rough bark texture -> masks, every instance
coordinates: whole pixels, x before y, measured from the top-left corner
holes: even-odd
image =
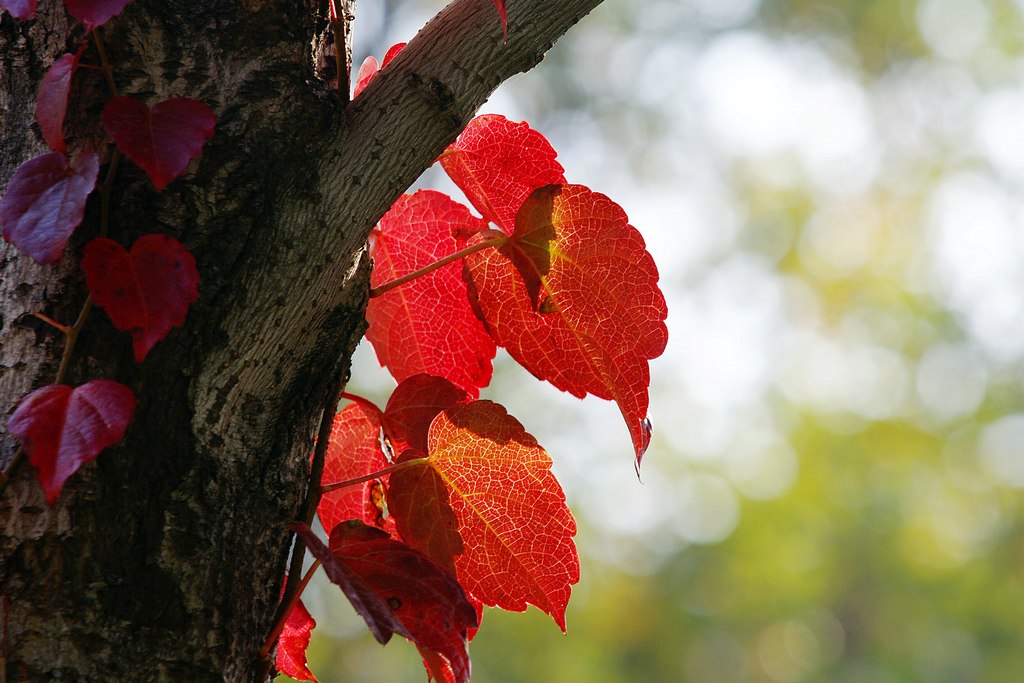
[[[325,3],[278,0],[138,0],[103,28],[119,91],[154,102],[173,96],[198,97],[220,115],[216,134],[191,172],[157,195],[139,170],[124,161],[115,182],[111,236],[127,245],[140,235],[161,230],[183,241],[197,257],[203,286],[185,326],[158,344],[142,366],[132,363],[129,336],[115,332],[102,312],[94,311],[77,348],[68,383],[109,376],[132,386],[141,401],[125,440],[70,479],[55,507],[47,507],[30,466],[21,467],[0,493],[0,615],[9,633],[0,653],[8,680],[185,681],[249,681],[259,677],[259,646],[270,628],[289,547],[288,525],[302,502],[311,442],[325,401],[345,378],[351,352],[362,333],[369,264],[364,251],[365,236],[394,199],[436,158],[499,82],[536,64],[555,40],[601,0],[511,0],[506,44],[491,0],[459,0],[440,13],[359,99],[346,107],[324,79],[336,76],[321,51],[328,45]],[[70,323],[85,297],[77,266],[81,245],[96,233],[98,207],[93,206],[60,265],[41,267],[4,242],[0,246],[0,417],[4,423],[20,396],[53,380],[64,337],[29,316],[37,310]],[[49,63],[87,38],[56,0],[42,0],[36,21],[20,23],[0,17],[0,183],[5,183],[19,163],[46,150],[34,122],[35,90]],[[80,70],[66,132],[71,150],[88,146],[110,152],[95,122],[108,93],[99,72]],[[18,444],[0,428],[0,467],[11,460]],[[91,44],[83,61],[99,63]]]

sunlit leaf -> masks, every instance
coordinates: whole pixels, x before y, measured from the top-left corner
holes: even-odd
[[[579,564],[573,539],[577,527],[566,505],[564,493],[551,472],[551,458],[501,406],[486,400],[454,405],[440,413],[431,424],[428,439],[428,457],[418,467],[434,471],[447,488],[449,503],[456,517],[465,549],[455,557],[458,578],[468,592],[489,605],[522,612],[531,603],[552,616],[561,629],[565,629],[565,611],[573,585],[579,580]],[[391,477],[391,497],[410,497],[409,508],[428,515],[435,510],[432,499],[440,495],[432,481],[427,487],[411,477],[405,480]]]
[[[311,633],[316,623],[300,599],[294,605],[289,611],[278,641],[276,656],[276,667],[282,673],[297,680],[317,682],[317,679],[308,667],[306,652],[309,644]]]
[[[382,413],[369,402],[358,401],[348,405],[335,416],[325,457],[324,468],[321,481],[326,485],[357,478],[380,470],[388,465],[383,453],[380,440]],[[324,529],[332,529],[340,522],[351,519],[358,519],[378,527],[385,525],[380,510],[374,502],[374,491],[383,492],[382,485],[379,481],[370,481],[324,493],[317,510]]]
[[[458,138],[441,156],[441,166],[486,220],[497,225],[509,234],[513,231],[518,210],[529,195],[539,187],[564,182],[563,168],[556,160],[556,152],[544,136],[524,123],[513,122],[500,115],[490,114],[475,117]]]
[[[380,361],[399,382],[415,374],[425,373],[446,378],[475,397],[491,378],[495,345],[470,306],[460,262],[452,262],[370,300],[366,313],[369,324],[367,335]],[[474,233],[487,227],[464,207],[439,192],[423,190],[400,197],[380,221],[371,238],[374,266],[370,282],[375,287],[429,265],[457,251],[456,234]]]
[[[531,373],[579,397],[589,394],[616,401],[632,436],[637,465],[650,441],[650,426],[647,420],[649,375],[648,361],[663,353],[667,341],[666,304],[658,285],[658,272],[639,232],[630,225],[622,209],[605,196],[578,185],[549,186],[533,193],[523,205],[513,238],[499,250],[488,249],[466,257],[466,265],[478,307],[494,339]]]

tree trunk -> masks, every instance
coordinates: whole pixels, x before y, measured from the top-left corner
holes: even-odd
[[[129,246],[139,235],[162,231],[182,241],[195,255],[203,281],[185,325],[157,344],[141,366],[133,363],[129,336],[115,331],[103,312],[93,311],[75,351],[68,384],[104,377],[130,385],[140,402],[125,438],[71,478],[54,507],[47,507],[31,466],[19,467],[0,493],[0,614],[7,631],[0,655],[8,680],[189,681],[252,681],[260,676],[259,648],[272,623],[290,545],[289,527],[305,496],[308,459],[323,407],[345,380],[352,351],[363,331],[369,264],[364,247],[368,232],[392,202],[440,154],[498,83],[535,65],[555,40],[601,0],[510,0],[507,43],[491,0],[458,0],[441,12],[356,101],[348,105],[330,87],[326,2],[138,0],[102,29],[119,92],[154,102],[171,97],[196,97],[213,107],[219,116],[216,133],[191,171],[158,194],[134,165],[122,161],[114,182],[110,236]],[[99,209],[93,199],[62,263],[42,267],[4,242],[0,246],[0,413],[4,424],[21,395],[53,381],[64,336],[30,316],[36,310],[70,324],[86,297],[77,265],[82,244],[96,235]],[[42,0],[35,22],[0,18],[0,184],[24,161],[46,151],[34,121],[35,91],[50,62],[88,37],[55,0]],[[111,155],[96,121],[109,92],[100,71],[79,69],[65,131],[72,151],[90,147]],[[0,433],[0,467],[11,461],[18,445],[5,431]],[[100,63],[92,41],[82,63]]]

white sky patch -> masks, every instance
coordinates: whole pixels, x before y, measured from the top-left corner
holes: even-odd
[[[1024,89],[1005,89],[984,97],[979,106],[975,126],[975,139],[982,154],[995,167],[1019,183],[1024,184]]]
[[[955,60],[965,58],[982,46],[988,37],[991,23],[991,14],[985,3],[980,0],[921,0],[917,6],[917,22],[923,38],[935,53],[950,60]]]
[[[760,259],[740,254],[731,258],[716,269],[687,296],[678,301],[668,321],[670,338],[675,341],[666,352],[672,369],[689,395],[698,402],[712,408],[726,408],[741,402],[757,400],[772,379],[771,369],[775,355],[775,345],[781,336],[783,316],[780,278]]]
[[[876,175],[879,152],[873,145],[874,125],[864,92],[821,48],[808,44],[773,42],[751,33],[733,32],[718,38],[705,52],[697,66],[697,87],[700,102],[705,106],[704,120],[725,150],[740,157],[760,158],[791,152],[797,155],[812,181],[822,189],[841,193],[863,189]]]
[[[962,173],[943,181],[932,194],[928,212],[929,242],[934,254],[934,288],[938,296],[965,319],[965,326],[977,343],[997,360],[1010,362],[1024,357],[1024,207],[989,179],[976,174]]]

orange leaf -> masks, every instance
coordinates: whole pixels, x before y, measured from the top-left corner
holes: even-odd
[[[519,211],[516,229],[509,243],[498,250],[484,250],[468,256],[465,260],[477,306],[495,340],[531,373],[578,397],[590,394],[617,402],[631,433],[638,466],[651,437],[648,413],[649,360],[662,354],[667,343],[666,304],[658,285],[658,271],[638,231],[630,225],[624,211],[607,197],[578,184],[544,187],[532,193]]]
[[[458,529],[464,541],[463,553],[454,557],[458,576],[467,592],[489,605],[522,612],[529,602],[553,617],[560,628],[565,629],[565,611],[573,585],[579,580],[579,563],[573,539],[577,527],[566,505],[563,491],[550,470],[551,458],[500,405],[487,401],[456,404],[441,412],[432,423],[428,436],[429,454],[422,465],[436,473],[448,489],[448,501],[458,521]],[[426,506],[437,493],[432,487],[415,486],[391,476],[391,497],[419,498]]]
[[[460,263],[453,262],[370,300],[365,314],[369,325],[367,337],[373,345],[379,360],[399,382],[419,372],[446,378],[475,397],[491,378],[495,345],[470,306]],[[370,282],[375,287],[431,264],[457,251],[455,234],[474,233],[487,227],[465,207],[436,191],[422,190],[398,199],[373,232],[371,254],[375,262]]]

